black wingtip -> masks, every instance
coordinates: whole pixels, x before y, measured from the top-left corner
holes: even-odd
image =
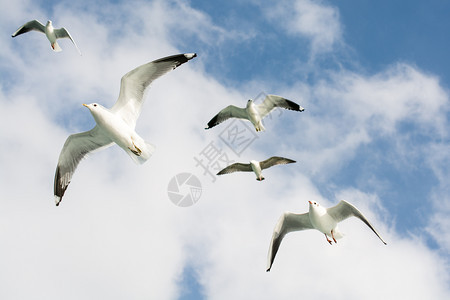
[[[265,271],[267,272],[270,272],[271,268],[269,268]]]

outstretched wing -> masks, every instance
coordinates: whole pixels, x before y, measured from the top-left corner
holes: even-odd
[[[88,153],[98,149],[112,145],[112,141],[100,132],[100,130],[96,125],[92,130],[76,134],[70,135],[67,139],[60,154],[55,174],[54,185],[54,192],[56,205],[58,206],[69,184],[77,166],[79,163]]]
[[[228,174],[230,173],[242,171],[240,172],[251,172],[252,170],[251,165],[249,164],[239,163],[235,163],[229,166],[228,166],[216,174],[219,175]]]
[[[79,54],[81,55],[81,51],[80,50],[73,39],[68,31],[63,27],[62,28],[56,29],[54,29],[54,33],[55,33],[57,39],[64,38],[69,38],[75,46]]]
[[[263,118],[271,112],[275,107],[279,107],[287,109],[301,112],[305,109],[299,105],[298,104],[291,101],[282,97],[274,95],[267,95],[264,101],[256,106],[259,114],[260,114],[261,118]]]
[[[327,209],[328,214],[332,216],[337,222],[339,222],[353,216],[358,218],[366,224],[379,238],[386,246],[386,242],[384,241],[376,230],[368,220],[356,207],[344,200],[341,200],[338,204],[334,206]]]
[[[309,213],[297,214],[289,212],[285,212],[280,218],[276,226],[275,227],[269,249],[268,256],[267,267],[266,271],[269,272],[271,268],[276,255],[279,248],[282,240],[286,234],[293,231],[297,231],[309,229],[313,229],[313,226],[310,221]]]
[[[207,125],[209,126],[204,129],[209,129],[217,125],[230,118],[233,118],[248,119],[248,116],[246,110],[242,108],[237,107],[233,105],[230,105],[223,109],[215,116],[209,121]]]
[[[12,37],[15,37],[21,34],[26,33],[30,31],[38,31],[44,33],[45,33],[45,27],[43,24],[36,20],[31,20],[33,21],[30,21],[25,24],[18,29],[12,35]]]
[[[260,162],[261,169],[266,169],[272,166],[277,165],[284,164],[295,163],[296,161],[286,158],[274,156],[272,157],[270,157],[270,158]]]
[[[193,58],[196,57],[196,53],[188,53],[186,54],[181,54],[165,57],[140,66],[127,73],[122,77],[119,97],[115,104],[111,110],[122,117],[133,129],[140,114],[144,99],[145,92],[148,86],[156,79]]]

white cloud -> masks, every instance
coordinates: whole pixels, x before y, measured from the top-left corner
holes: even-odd
[[[287,1],[280,1],[272,7],[266,9],[266,13],[271,21],[275,24],[285,29],[288,33],[305,37],[311,40],[311,52],[313,58],[318,54],[327,53],[333,50],[336,46],[342,42],[342,31],[338,9],[322,1],[308,0],[289,0]]]
[[[137,129],[140,135],[157,147],[154,156],[144,166],[135,166],[122,150],[115,147],[96,153],[81,163],[60,207],[54,207],[52,192],[54,168],[61,148],[68,134],[92,128],[93,120],[81,103],[95,101],[110,107],[118,96],[120,77],[131,69],[150,60],[181,51],[196,51],[200,49],[176,49],[175,40],[186,33],[204,41],[205,45],[236,37],[214,24],[213,19],[181,2],[140,2],[139,11],[120,3],[101,17],[97,6],[81,13],[82,7],[55,7],[60,22],[69,29],[83,52],[80,58],[69,42],[62,44],[63,52],[54,54],[46,42],[25,35],[2,44],[0,67],[12,75],[7,81],[17,85],[2,84],[0,91],[1,118],[0,145],[0,199],[0,236],[4,246],[0,249],[1,280],[0,298],[84,299],[88,298],[175,299],[180,292],[177,285],[183,269],[189,263],[197,272],[208,299],[274,299],[303,296],[307,298],[447,298],[449,276],[446,257],[427,247],[422,237],[401,236],[392,220],[398,217],[387,213],[379,196],[356,188],[328,186],[335,198],[329,198],[317,182],[331,181],[354,156],[361,145],[373,143],[382,136],[392,144],[402,134],[398,124],[409,121],[436,140],[446,136],[448,94],[435,77],[407,64],[395,65],[375,75],[364,75],[346,70],[333,72],[314,84],[299,83],[280,89],[280,94],[299,100],[307,110],[301,114],[288,112],[282,116],[292,129],[290,133],[280,134],[281,122],[275,119],[266,126],[267,130],[240,159],[272,155],[271,150],[284,151],[300,161],[296,164],[267,170],[264,183],[258,182],[249,174],[225,175],[212,184],[192,160],[210,141],[217,141],[224,124],[208,131],[202,130],[209,118],[225,105],[232,103],[239,105],[248,97],[247,91],[229,89],[201,69],[209,57],[199,57],[156,81],[149,92]],[[266,256],[273,227],[283,211],[305,211],[310,198],[330,206],[342,198],[358,205],[389,243],[385,247],[360,220],[348,220],[340,227],[347,235],[334,247],[329,246],[322,235],[314,231],[290,234],[283,243],[271,273],[265,273]],[[341,35],[338,10],[320,2],[298,1],[293,12],[300,19],[291,32],[310,37],[318,51],[330,51]],[[168,199],[166,192],[168,181],[178,172],[196,173],[203,183],[203,193],[199,203],[188,209],[175,207]],[[428,153],[427,162],[441,182],[435,196],[436,202],[446,190],[448,146],[437,143],[420,145],[421,153]],[[26,11],[12,6],[10,14],[1,13],[14,25],[12,31],[29,16],[28,10],[44,13],[29,2]],[[443,213],[437,214],[435,226],[449,236]],[[396,158],[401,157],[409,141],[402,138],[402,147],[390,147]],[[127,16],[124,28],[109,28],[109,21]],[[328,16],[331,23],[321,24],[320,20]],[[89,25],[93,26],[91,36],[86,35]],[[326,31],[335,25],[337,31]]]

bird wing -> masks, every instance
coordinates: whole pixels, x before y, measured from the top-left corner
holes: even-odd
[[[338,222],[342,221],[348,218],[353,216],[358,218],[366,224],[379,238],[385,245],[387,243],[384,241],[376,230],[368,220],[356,207],[344,200],[341,200],[338,204],[334,206],[327,209],[327,213],[330,215]]]
[[[88,153],[98,149],[112,145],[112,141],[103,134],[101,133],[100,129],[96,125],[92,130],[71,135],[67,138],[60,154],[55,174],[54,187],[54,192],[56,205],[58,206],[69,184],[77,166],[79,163]]]
[[[261,169],[266,169],[272,166],[277,165],[284,164],[295,163],[296,161],[286,158],[274,156],[272,157],[270,157],[270,158],[260,162],[260,165]]]
[[[287,233],[294,231],[299,231],[309,229],[313,229],[313,226],[310,221],[309,213],[298,214],[289,212],[285,212],[280,218],[276,226],[275,227],[269,249],[268,256],[267,267],[266,271],[269,272],[281,243],[282,240]]]
[[[249,164],[239,163],[235,163],[229,166],[228,166],[216,174],[219,175],[227,174],[240,171],[245,172],[251,172],[252,170],[251,165]]]
[[[80,50],[73,39],[68,31],[63,27],[62,28],[56,29],[54,29],[54,33],[55,33],[57,39],[64,38],[69,38],[75,46],[79,54],[81,55],[81,51]]]
[[[267,95],[264,101],[256,106],[257,110],[260,115],[262,119],[263,118],[271,112],[275,107],[279,107],[300,112],[304,110],[304,108],[297,104],[289,100],[279,96],[273,95]]]
[[[209,121],[207,125],[208,125],[207,129],[211,128],[217,125],[230,118],[233,118],[248,119],[248,116],[246,110],[242,108],[237,107],[233,105],[230,105],[223,109],[215,116]]]
[[[161,76],[193,58],[196,57],[196,53],[189,53],[187,54],[181,54],[165,57],[140,66],[130,71],[122,77],[120,91],[118,99],[112,108],[111,111],[121,116],[128,124],[134,128],[141,111],[142,106],[144,102],[144,97],[146,89],[153,81]]]
[[[44,33],[45,33],[45,27],[43,24],[36,20],[31,20],[33,21],[30,21],[25,24],[18,29],[12,35],[12,37],[15,37],[21,34],[26,33],[30,31],[38,31]]]

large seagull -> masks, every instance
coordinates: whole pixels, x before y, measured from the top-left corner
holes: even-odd
[[[12,34],[12,37],[15,37],[24,33],[31,31],[37,31],[45,34],[50,42],[53,51],[58,52],[62,51],[62,50],[57,42],[57,39],[64,38],[69,38],[75,46],[79,54],[81,55],[81,52],[73,39],[69,33],[64,27],[60,28],[54,28],[52,25],[52,21],[48,21],[45,26],[37,20],[32,20],[23,25]]]
[[[154,80],[184,63],[195,57],[196,53],[187,53],[162,58],[140,66],[130,71],[122,77],[120,91],[118,99],[112,108],[108,109],[96,103],[82,104],[89,109],[97,125],[89,131],[71,135],[67,139],[60,154],[55,174],[54,187],[55,203],[59,205],[78,164],[85,155],[97,149],[108,147],[115,143],[127,152],[134,161],[141,164],[148,160],[154,150],[153,146],[142,139],[135,131],[136,122],[139,116],[144,100],[144,95],[147,88]]]
[[[338,223],[350,217],[357,217],[367,225],[378,237],[386,246],[386,243],[364,215],[353,205],[342,199],[337,205],[329,208],[325,208],[321,206],[316,202],[309,201],[309,212],[301,214],[286,212],[281,216],[274,230],[268,253],[267,272],[269,272],[271,268],[276,255],[282,240],[286,234],[293,231],[297,231],[309,229],[314,229],[318,230],[324,234],[328,243],[332,244],[332,240],[337,243],[336,239],[344,237],[338,228]]]
[[[209,121],[205,129],[209,129],[230,118],[236,118],[249,120],[254,126],[257,131],[264,131],[265,129],[262,123],[262,119],[270,113],[274,109],[278,107],[301,112],[305,109],[298,104],[279,96],[273,95],[267,95],[263,102],[259,104],[255,104],[252,99],[248,100],[245,108],[241,108],[233,105],[230,105],[223,109],[215,116]]]

